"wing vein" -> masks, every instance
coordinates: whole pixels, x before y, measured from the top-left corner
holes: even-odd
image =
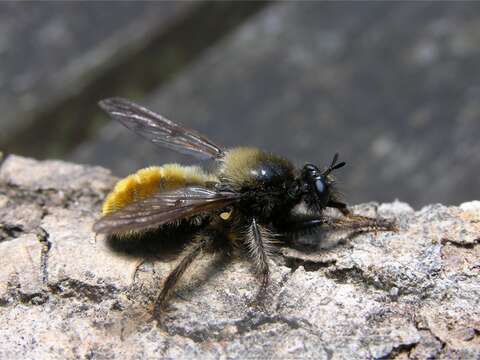
[[[156,227],[169,223],[188,218],[201,213],[224,208],[237,202],[240,198],[240,194],[232,192],[221,192],[200,187],[188,187],[169,191],[157,193],[150,197],[140,201],[132,203],[124,208],[103,217],[95,223],[93,228],[96,233],[103,233],[107,234],[118,233],[133,230],[139,230]]]
[[[224,154],[224,150],[204,136],[194,130],[186,128],[172,121],[141,106],[122,98],[110,98],[99,102],[100,107],[109,114],[112,118],[131,130],[154,143],[180,152],[203,158],[221,158]]]

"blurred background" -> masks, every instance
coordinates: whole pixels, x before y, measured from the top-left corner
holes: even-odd
[[[480,3],[476,2],[207,2],[100,2],[0,2],[0,151],[42,159],[53,158],[108,167],[116,176],[123,176],[143,166],[171,162],[192,163],[196,160],[154,146],[108,119],[97,107],[96,102],[105,97],[122,96],[143,104],[173,120],[204,133],[215,142],[227,146],[252,145],[284,155],[299,165],[310,162],[326,166],[336,151],[349,166],[337,173],[349,203],[402,200],[417,208],[430,203],[454,204],[480,198]]]

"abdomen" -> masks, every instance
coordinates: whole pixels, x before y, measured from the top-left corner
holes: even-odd
[[[154,166],[141,169],[134,174],[128,176],[118,182],[105,200],[102,207],[102,215],[106,215],[119,210],[134,202],[142,200],[149,197],[158,192],[176,189],[192,185],[204,186],[209,182],[216,182],[217,180],[215,176],[208,174],[200,168],[195,166],[183,166],[176,164],[167,164],[163,166]]]

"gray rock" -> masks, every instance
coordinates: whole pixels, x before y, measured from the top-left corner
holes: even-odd
[[[454,208],[433,204],[415,212],[405,203],[365,204],[355,207],[355,212],[396,218],[400,230],[396,233],[363,234],[348,241],[334,240],[334,234],[327,233],[324,240],[337,244],[309,252],[283,247],[271,263],[272,279],[264,310],[248,306],[259,286],[250,264],[242,259],[226,262],[220,258],[202,258],[176,292],[169,310],[161,320],[150,321],[148,311],[162,280],[175,263],[175,259],[144,263],[135,271],[138,259],[120,256],[111,252],[101,236],[95,237],[91,230],[92,223],[98,216],[100,203],[115,181],[107,170],[56,161],[37,161],[10,155],[0,167],[0,358],[16,359],[197,358],[265,358],[366,359],[479,358],[480,300],[480,201],[473,201]]]
[[[417,208],[435,202],[458,204],[478,196],[480,159],[480,106],[480,76],[478,39],[480,35],[480,4],[475,2],[281,2],[272,4],[215,47],[171,83],[158,89],[145,103],[165,116],[201,131],[217,142],[226,146],[255,145],[287,156],[299,164],[310,162],[325,165],[337,150],[349,166],[338,174],[350,200],[356,202],[376,201],[385,202],[400,198]],[[175,161],[189,160],[143,142],[113,122],[93,140],[78,149],[72,157],[76,161],[107,166],[122,176],[140,166]]]
[[[69,97],[74,97],[102,73],[145,46],[151,38],[164,31],[175,22],[180,21],[195,5],[191,2],[174,3],[170,2],[159,3],[149,2],[123,2],[114,6],[107,2],[82,2],[66,4],[58,2],[45,1],[40,4],[36,3],[4,2],[0,3],[0,108],[2,108],[2,132],[0,132],[0,147],[19,148],[17,134],[22,134],[24,139],[28,128],[32,127],[41,113],[54,107]],[[42,125],[47,128],[55,123],[56,134],[68,134],[68,127],[73,126],[52,118]]]

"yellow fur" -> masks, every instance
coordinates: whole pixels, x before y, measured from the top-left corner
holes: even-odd
[[[252,177],[251,173],[251,169],[254,168],[263,152],[258,149],[250,147],[237,147],[226,152],[224,157],[222,160],[221,172],[224,177],[234,184],[247,182]]]
[[[216,177],[205,173],[201,168],[194,166],[183,166],[176,164],[167,164],[161,167],[153,166],[138,170],[135,174],[130,175],[119,181],[103,203],[102,214],[105,215],[117,211],[134,202],[147,198],[157,192],[179,188],[191,185],[204,185],[208,182],[213,182],[217,181]]]
[[[246,186],[250,186],[255,187],[258,183],[257,176],[255,172],[258,168],[258,167],[267,162],[281,164],[287,168],[291,167],[293,172],[293,166],[287,161],[278,156],[268,153],[256,148],[248,147],[238,147],[226,151],[220,169],[220,173],[224,180],[226,182],[235,190],[239,191]]]

